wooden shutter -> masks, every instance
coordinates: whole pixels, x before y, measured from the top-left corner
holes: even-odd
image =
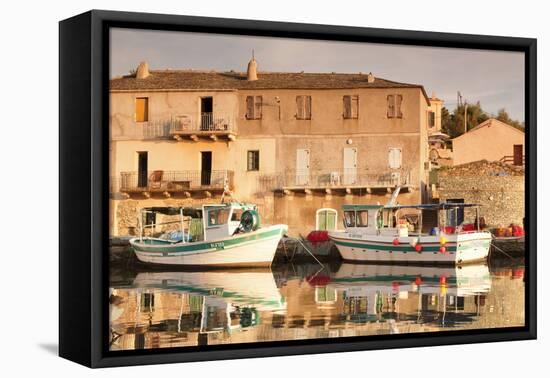
[[[354,95],[356,96],[351,96],[351,118],[357,119],[358,117],[358,109],[359,103],[358,105],[359,97],[358,95]]]
[[[396,100],[395,109],[395,113],[396,117],[401,118],[403,116],[401,108],[403,99],[403,96],[401,95],[397,95],[395,96]]]
[[[343,97],[343,102],[344,110],[343,115],[344,119],[348,119],[352,117],[351,100],[351,96],[346,96],[348,95],[344,96]]]
[[[387,116],[388,118],[392,118],[395,117],[395,100],[394,95],[388,95],[387,98]]]
[[[253,119],[254,117],[254,97],[252,96],[247,96],[246,99],[246,119]]]
[[[296,99],[296,108],[297,106],[296,113],[296,118],[299,119],[304,119],[304,97],[302,96],[297,96]]]
[[[261,119],[262,117],[262,106],[263,100],[262,96],[256,96],[255,98],[254,117],[256,119]]]
[[[392,169],[397,169],[401,168],[402,161],[401,150],[400,148],[390,148],[389,151],[389,158],[388,156],[389,163],[389,167]]]
[[[305,119],[311,119],[311,96],[305,96]]]
[[[148,120],[148,98],[136,98],[135,103],[135,121],[138,122],[147,122]]]

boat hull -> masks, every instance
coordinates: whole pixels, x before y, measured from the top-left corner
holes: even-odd
[[[422,236],[418,242],[422,247],[420,251],[416,250],[412,243],[413,237],[404,237],[398,238],[398,245],[392,244],[396,238],[382,235],[352,235],[346,232],[333,232],[328,235],[334,242],[343,259],[347,261],[375,263],[432,264],[445,264],[456,265],[483,261],[487,259],[491,242],[491,234],[484,232],[478,232],[461,234],[445,235],[446,240],[444,253],[440,249],[440,236]]]
[[[138,259],[145,263],[171,265],[200,266],[220,267],[231,266],[239,267],[258,266],[270,266],[272,262],[282,235],[287,231],[287,225],[275,225],[262,228],[253,232],[238,235],[218,240],[186,243],[171,243],[150,239],[143,239],[141,242],[139,238],[132,239],[130,242]]]

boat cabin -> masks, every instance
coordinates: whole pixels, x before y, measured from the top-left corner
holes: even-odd
[[[243,231],[242,217],[245,212],[252,214],[253,227],[259,227],[259,216],[255,205],[231,202],[223,204],[206,204],[201,207],[154,207],[144,208],[140,211],[143,216],[139,219],[140,237],[148,236],[176,243],[181,242],[188,242],[205,241],[225,238]]]
[[[241,225],[242,215],[247,211],[257,212],[257,205],[243,204],[235,202],[224,204],[211,204],[203,205],[203,214],[204,240],[210,240],[224,238],[239,232],[238,230]]]
[[[443,203],[441,204],[411,205],[343,205],[343,211],[344,215],[343,220],[344,226],[349,233],[385,235],[397,235],[401,237],[406,237],[410,235],[433,234],[440,232],[451,234],[465,232],[480,231],[479,205],[475,204],[453,203]],[[463,216],[459,218],[458,213],[464,214],[464,208],[473,208],[475,212],[475,218],[472,223],[466,223]],[[439,217],[439,211],[445,212],[444,217]]]

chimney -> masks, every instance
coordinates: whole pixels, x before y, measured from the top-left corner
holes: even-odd
[[[368,83],[372,83],[376,80],[375,79],[374,75],[370,72],[369,73],[367,76],[367,81]]]
[[[257,73],[257,64],[254,57],[254,52],[252,52],[252,59],[249,61],[247,71],[247,80],[250,81],[254,81],[258,80]]]
[[[139,79],[143,79],[147,78],[150,74],[149,69],[147,62],[143,61],[145,62],[141,62],[137,68],[136,73],[136,78]]]

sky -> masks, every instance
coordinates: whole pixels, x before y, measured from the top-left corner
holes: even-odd
[[[511,118],[524,122],[524,53],[517,52],[397,45],[248,36],[242,36],[116,28],[111,30],[110,75],[114,77],[127,74],[138,66],[141,61],[147,61],[151,69],[196,69],[226,71],[245,71],[253,49],[261,80],[261,71],[294,72],[318,72],[365,73],[372,72],[374,76],[390,80],[423,85],[430,97],[433,93],[445,101],[445,106],[451,110],[456,107],[458,90],[468,103],[480,102],[485,111],[495,115],[501,107],[506,109]]]

